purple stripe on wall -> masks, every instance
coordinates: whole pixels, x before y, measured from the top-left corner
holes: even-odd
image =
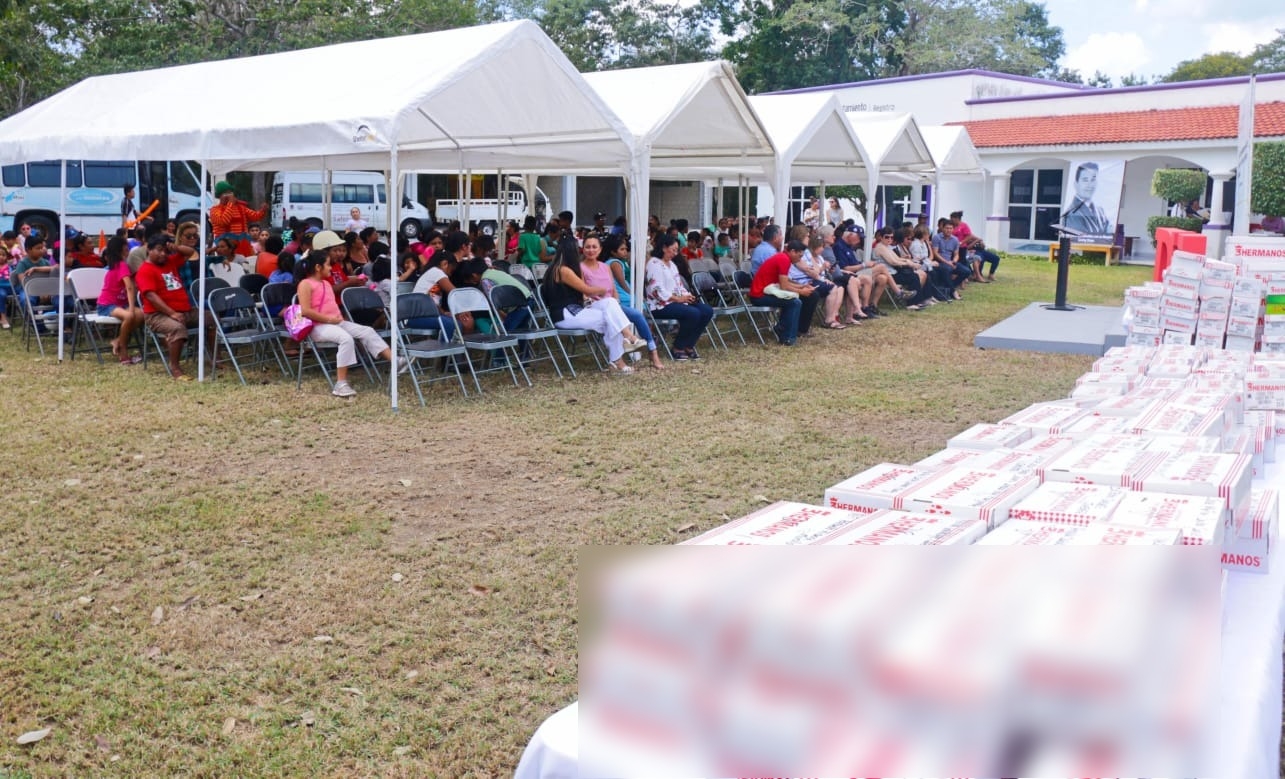
[[[1206,224],[1202,229],[1213,230],[1227,230],[1231,229],[1232,225],[1228,224],[1225,225],[1221,224]]]
[[[1247,76],[1183,82],[1112,88],[1113,89],[1088,88],[1088,91],[986,98],[977,98],[966,100],[965,105],[975,105],[1020,102],[1048,99],[1083,97],[1101,97],[1109,95],[1187,89],[1195,87],[1247,84],[1249,80]],[[1257,82],[1267,82],[1285,80],[1285,73],[1264,74],[1257,77]]]
[[[990,216],[986,217],[986,221],[995,222],[1010,221],[1010,218],[1006,216]]]
[[[1019,82],[1044,85],[1053,85],[1071,89],[1101,91],[1092,87],[1053,80],[1000,73],[981,69],[967,69],[957,71],[896,77],[883,79],[827,85],[763,93],[764,94],[782,94],[803,93],[864,86],[901,83],[972,75],[990,77]]]

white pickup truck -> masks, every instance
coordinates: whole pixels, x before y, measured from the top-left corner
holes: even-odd
[[[457,198],[438,198],[435,205],[434,220],[439,226],[455,221],[465,222],[466,216],[469,227],[478,227],[484,234],[495,235],[501,222],[501,200],[497,198],[482,198],[465,200]],[[503,218],[521,223],[527,212],[528,203],[519,178],[509,179],[509,185]],[[537,186],[533,213],[541,224],[545,221],[548,199]]]

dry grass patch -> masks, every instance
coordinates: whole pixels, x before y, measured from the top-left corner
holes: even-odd
[[[628,378],[592,375],[561,382],[542,372],[534,390],[492,387],[481,400],[462,400],[439,387],[429,408],[389,412],[385,398],[368,387],[352,404],[334,400],[314,379],[298,394],[291,383],[175,385],[157,372],[35,359],[11,337],[0,338],[0,411],[8,421],[9,490],[0,524],[0,701],[0,774],[127,776],[498,776],[510,773],[534,727],[576,695],[576,549],[583,544],[669,544],[745,513],[763,498],[819,501],[825,487],[875,462],[925,457],[961,428],[1064,393],[1091,361],[1084,357],[977,351],[971,337],[1028,302],[1052,294],[1052,266],[1009,260],[1001,268],[1001,282],[969,289],[966,302],[810,337],[796,350],[751,347]],[[1119,303],[1121,289],[1146,277],[1150,269],[1076,267],[1072,300]],[[48,726],[53,733],[35,745],[17,746],[17,735]]]

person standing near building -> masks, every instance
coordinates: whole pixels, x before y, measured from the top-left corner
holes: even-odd
[[[238,242],[236,252],[238,256],[253,257],[253,251],[250,245],[249,224],[263,220],[268,212],[269,206],[265,201],[258,210],[253,210],[243,201],[236,198],[232,184],[226,181],[216,183],[215,192],[218,202],[211,207],[209,217],[212,235],[214,242],[225,236],[235,238]]]

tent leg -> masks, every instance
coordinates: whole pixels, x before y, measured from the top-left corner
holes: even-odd
[[[57,304],[58,325],[57,332],[57,358],[60,364],[64,358],[65,300],[66,271],[67,267],[66,257],[67,231],[66,211],[67,183],[67,160],[61,159],[60,186],[59,222],[58,229],[62,235],[57,236],[59,249],[59,277],[60,283]],[[48,236],[47,240],[53,241],[54,236]]]
[[[397,292],[394,284],[389,307],[390,343],[390,403],[393,411],[397,411],[399,402],[398,369],[398,357],[399,335],[397,307]],[[398,157],[396,144],[392,144],[390,151],[389,214],[390,226],[397,230],[390,238],[397,247],[397,237],[400,233],[401,178],[398,167]],[[394,281],[398,278],[395,264],[391,269]],[[395,247],[392,255],[397,256]]]
[[[197,304],[198,316],[198,358],[197,375],[198,381],[205,381],[205,365],[206,335],[207,329],[205,324],[206,298],[206,282],[207,270],[206,261],[207,231],[207,211],[203,206],[200,210],[199,227],[198,268],[199,280],[198,287],[199,291]],[[201,161],[202,176],[204,178],[208,163]],[[172,371],[176,366],[170,366]]]

